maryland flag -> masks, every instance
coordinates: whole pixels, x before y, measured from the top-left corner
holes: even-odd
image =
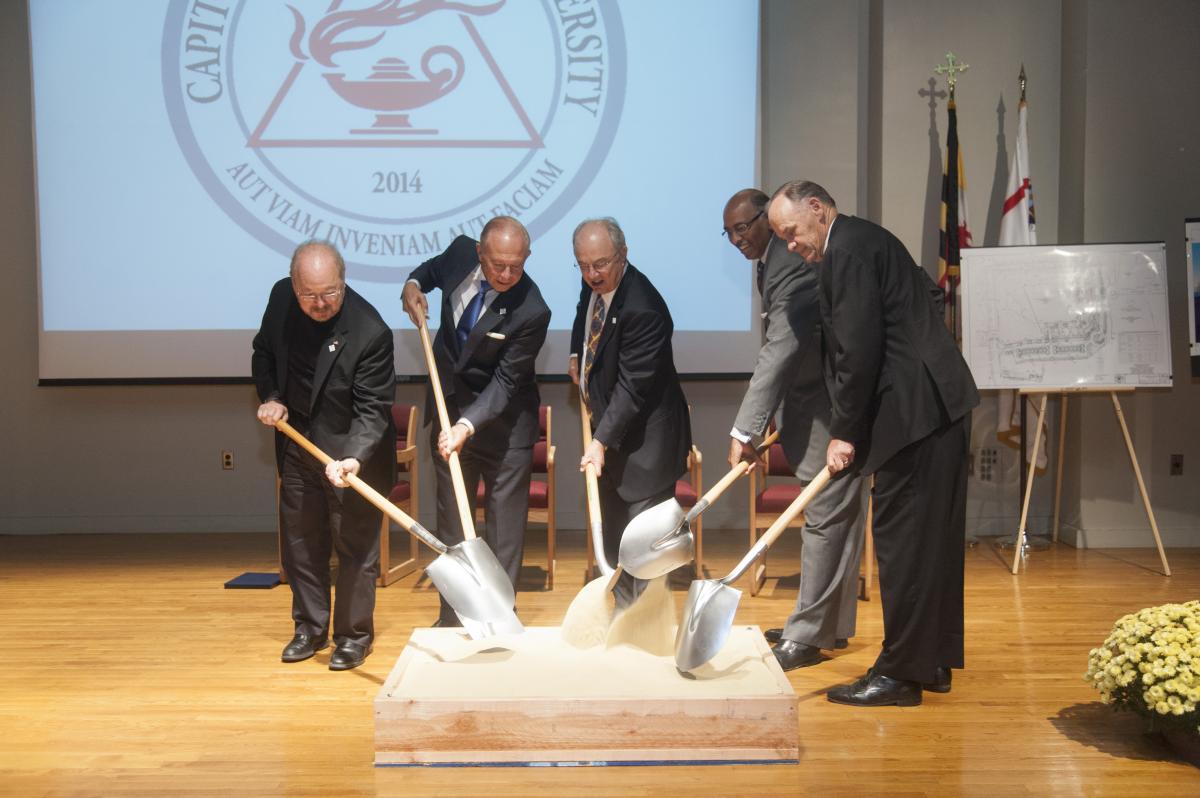
[[[945,295],[946,324],[957,339],[960,335],[957,307],[957,287],[959,282],[961,261],[960,250],[971,246],[972,239],[968,224],[967,213],[965,177],[962,162],[962,155],[958,140],[956,106],[952,98],[948,103],[947,153],[943,177],[938,278]]]
[[[1030,175],[1027,123],[1027,103],[1021,99],[1018,110],[1016,144],[1012,158],[1001,222],[999,242],[1001,246],[1037,245],[1032,183]],[[1020,397],[1016,391],[1004,391],[999,394],[997,437],[999,441],[1014,449],[1020,449],[1021,433],[1021,412]],[[1043,423],[1035,468],[1038,474],[1045,472],[1048,461],[1048,444],[1047,427]],[[1038,411],[1027,396],[1026,437],[1032,444]]]

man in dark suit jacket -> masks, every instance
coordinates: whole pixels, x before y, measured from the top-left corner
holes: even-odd
[[[859,705],[919,705],[923,688],[944,693],[950,689],[950,669],[963,667],[963,587],[966,481],[970,413],[980,400],[971,374],[943,320],[940,290],[895,236],[872,222],[838,214],[833,198],[816,183],[795,180],[778,189],[767,211],[772,228],[796,253],[819,266],[824,343],[833,409],[826,460],[830,470],[875,474],[874,537],[879,566],[885,629],[883,646],[873,668],[857,682],[829,690],[830,701]]]
[[[523,270],[530,251],[530,238],[522,224],[510,216],[491,219],[482,230],[479,243],[463,235],[456,238],[445,251],[415,268],[403,290],[403,307],[415,324],[429,313],[425,292],[442,289],[440,327],[432,345],[452,427],[430,436],[442,457],[434,459],[437,481],[439,537],[450,546],[462,541],[464,536],[446,460],[452,450],[460,452],[460,460],[472,510],[475,506],[475,488],[482,476],[485,491],[486,539],[516,590],[522,561],[533,447],[539,435],[539,394],[535,377],[535,362],[546,336],[551,314],[535,283]],[[443,600],[437,626],[460,625],[451,607]],[[427,422],[437,418],[431,387],[427,397]]]
[[[581,459],[581,470],[592,462],[599,475],[599,489],[604,535],[604,555],[610,564],[617,564],[620,538],[628,521],[642,510],[673,497],[676,480],[684,473],[691,444],[689,412],[674,364],[672,344],[673,322],[664,300],[645,275],[628,262],[624,234],[614,219],[586,220],[576,228],[573,238],[574,252],[583,280],[571,337],[569,372],[575,382],[582,385],[593,423],[593,440]],[[640,585],[626,574],[617,592],[627,600],[635,597]]]
[[[780,433],[784,452],[798,479],[808,482],[823,468],[829,433],[831,406],[822,371],[819,291],[817,271],[787,249],[786,243],[772,234],[766,218],[767,196],[754,188],[737,192],[725,205],[724,233],[747,259],[756,263],[758,289],[762,299],[764,342],[731,432],[730,466],[742,460],[758,464],[755,449],[781,405]],[[772,650],[784,671],[823,662],[822,649],[845,648],[855,631],[859,563],[862,545],[861,480],[854,473],[827,486],[806,508],[802,553],[801,581],[796,604],[783,629],[768,629],[767,638],[777,643]]]
[[[260,329],[253,341],[252,372],[261,403],[256,416],[271,427],[282,418],[337,460],[325,468],[282,434],[275,434],[276,461],[280,478],[279,508],[282,536],[282,562],[292,590],[295,636],[282,652],[283,662],[303,661],[326,647],[330,616],[330,550],[338,552],[337,602],[333,615],[333,637],[336,647],[328,667],[341,671],[360,665],[372,650],[376,578],[378,574],[381,513],[346,485],[345,474],[356,474],[384,493],[394,482],[395,460],[391,412],[395,382],[392,332],[375,309],[344,282],[345,266],[334,246],[309,240],[294,250],[289,277],[274,284]]]

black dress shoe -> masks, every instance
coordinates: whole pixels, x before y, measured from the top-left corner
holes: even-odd
[[[764,637],[769,644],[774,645],[778,643],[782,638],[783,628],[769,628],[764,633]],[[839,650],[847,648],[849,643],[847,638],[836,638],[833,648]]]
[[[788,671],[817,664],[824,659],[819,648],[787,639],[782,639],[772,650],[783,671]]]
[[[937,667],[935,674],[935,678],[933,682],[922,684],[922,689],[926,691],[945,694],[951,692],[952,670],[948,667]]]
[[[338,671],[352,669],[361,665],[373,650],[373,646],[365,646],[352,642],[344,642],[339,644],[331,656],[328,669]]]
[[[281,656],[281,661],[287,663],[299,662],[312,657],[315,653],[328,647],[329,643],[325,636],[317,637],[304,634],[296,634],[283,650]]]
[[[922,703],[922,690],[919,682],[894,679],[870,670],[867,674],[851,684],[834,687],[828,691],[827,698],[830,702],[860,706],[916,706]]]

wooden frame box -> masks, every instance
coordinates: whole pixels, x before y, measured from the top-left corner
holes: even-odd
[[[625,646],[579,650],[562,643],[558,628],[532,628],[503,640],[471,641],[455,629],[417,628],[375,700],[376,765],[557,763],[562,764],[798,762],[797,697],[756,626],[734,627],[724,648],[711,662],[689,675],[679,674],[672,658]]]

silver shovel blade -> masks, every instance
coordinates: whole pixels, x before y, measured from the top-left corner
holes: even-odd
[[[514,611],[515,593],[507,575],[484,540],[475,538],[453,546],[427,566],[426,570],[438,590],[459,616],[471,637],[478,639],[496,634],[522,632],[523,628]]]
[[[717,580],[694,580],[690,587],[675,642],[675,660],[677,668],[682,671],[690,671],[708,662],[719,652],[727,640],[742,592]]]
[[[644,510],[630,521],[622,534],[619,552],[619,564],[625,571],[638,578],[648,580],[663,576],[694,559],[694,536],[685,521],[685,513],[676,500],[672,498]]]

